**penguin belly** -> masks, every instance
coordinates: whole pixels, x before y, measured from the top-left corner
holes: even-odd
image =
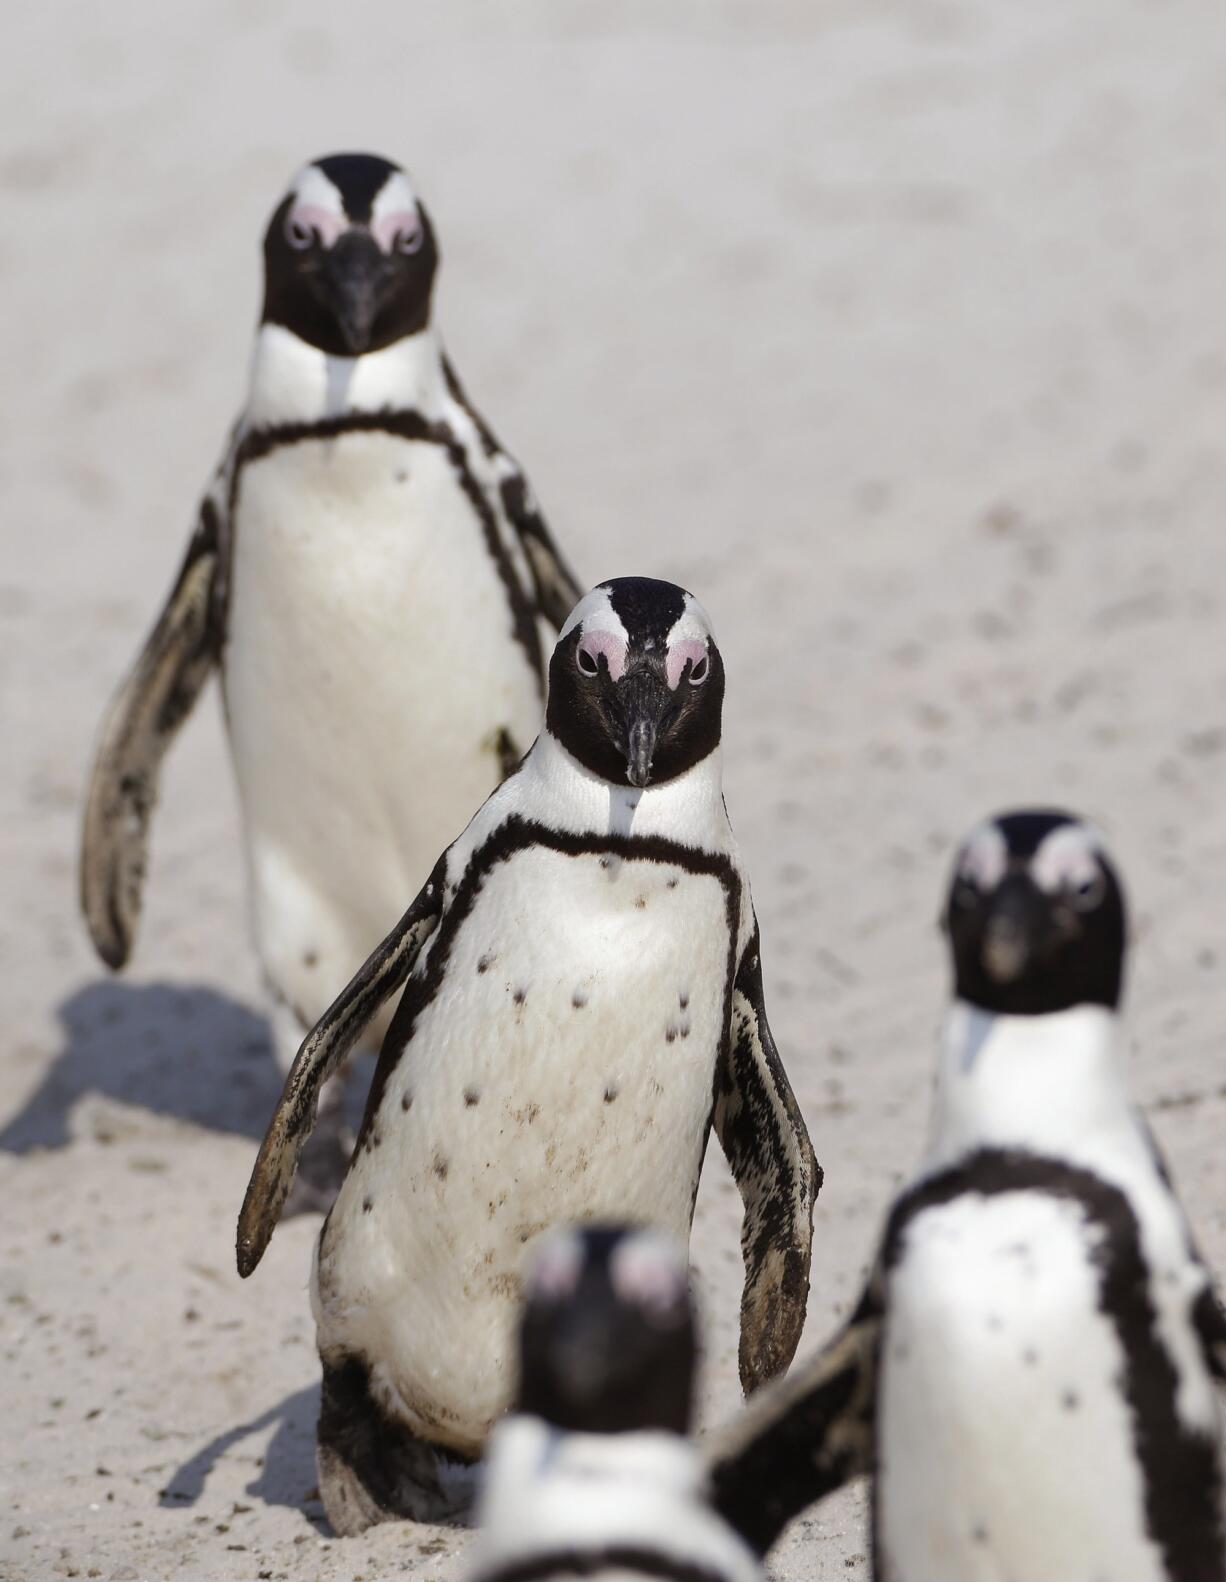
[[[875,1533],[878,1577],[884,1582],[1047,1582],[1055,1578],[1133,1582],[1161,1582],[1167,1575],[1145,1525],[1145,1486],[1135,1450],[1136,1427],[1122,1388],[1127,1359],[1116,1327],[1100,1305],[1099,1242],[1077,1201],[1021,1191],[992,1197],[968,1195],[919,1213],[911,1223],[889,1280],[878,1399]]]
[[[569,854],[531,845],[488,870],[463,921],[448,933],[446,920],[414,972],[438,984],[394,1065],[384,1053],[361,1142],[319,1242],[312,1289],[320,1353],[327,1364],[357,1355],[370,1367],[372,1391],[382,1407],[422,1438],[474,1455],[510,1397],[522,1268],[538,1235],[556,1222],[608,1220],[652,1224],[687,1242],[712,1103],[714,1068],[726,1024],[730,941],[726,892],[720,879],[652,861]]]
[[[512,611],[476,514],[442,448],[377,432],[286,444],[243,468],[236,497],[234,565],[224,674],[229,731],[242,809],[257,946],[273,984],[309,1026],[387,932],[451,840],[500,781],[499,736],[504,730],[525,751],[539,729],[542,696],[527,655],[512,635]],[[370,1031],[375,1048],[387,1023],[384,1017]]]

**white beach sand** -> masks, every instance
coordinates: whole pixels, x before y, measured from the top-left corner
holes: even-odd
[[[1013,802],[1065,802],[1101,821],[1129,880],[1137,928],[1130,1006],[1132,1071],[1208,1256],[1226,1272],[1226,703],[1226,201],[1226,18],[1210,0],[863,1],[371,4],[123,0],[14,10],[0,63],[2,420],[0,1061],[2,1575],[14,1579],[453,1578],[463,1542],[454,1533],[401,1527],[330,1541],[310,1492],[317,1369],[305,1290],[315,1218],[286,1223],[251,1283],[233,1270],[234,1216],[277,1088],[245,926],[235,807],[214,690],[182,736],[166,776],[142,936],[132,970],[112,980],[91,956],[75,906],[79,798],[97,723],[178,565],[196,497],[242,395],[266,212],[304,158],[354,145],[400,157],[415,173],[443,241],[440,318],[462,377],[531,474],[557,532],[586,579],[637,571],[681,580],[712,610],[728,665],[727,794],[755,883],[773,1025],[825,1167],[806,1348],[853,1302],[887,1200],[917,1158],[945,980],[935,918],[952,844],[979,815]],[[706,1422],[734,1411],[738,1199],[713,1147],[693,1242],[707,1321]],[[787,1579],[868,1574],[862,1498],[850,1493],[798,1525],[771,1564]]]

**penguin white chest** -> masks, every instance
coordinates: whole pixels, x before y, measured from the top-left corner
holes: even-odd
[[[225,669],[227,711],[252,873],[258,943],[275,983],[312,1018],[385,932],[464,819],[499,782],[501,733],[525,750],[538,729],[542,697],[528,655],[514,636],[511,605],[482,524],[444,448],[380,433],[352,433],[282,446],[242,468],[236,501],[234,562]]]
[[[392,1411],[425,1437],[473,1450],[509,1398],[514,1323],[523,1261],[538,1233],[556,1222],[607,1219],[655,1224],[687,1239],[711,1106],[715,1064],[728,1017],[729,901],[724,881],[659,863],[531,846],[490,867],[470,900],[460,893],[405,992],[421,996],[412,1035],[394,1067],[381,1066],[382,1093],[319,1245],[315,1309],[322,1355],[358,1354],[371,1362]]]
[[[882,1582],[1050,1582],[1054,1577],[1159,1582],[1166,1574],[1145,1526],[1145,1487],[1134,1449],[1135,1425],[1122,1387],[1128,1366],[1119,1334],[1101,1299],[1098,1235],[1075,1200],[1022,1191],[987,1197],[967,1195],[922,1211],[910,1223],[889,1281],[878,1400],[877,1528]]]

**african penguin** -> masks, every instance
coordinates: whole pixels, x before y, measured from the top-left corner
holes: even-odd
[[[162,758],[212,670],[218,668],[241,806],[256,946],[281,1013],[273,1018],[286,1069],[306,1029],[386,932],[454,829],[456,809],[476,807],[518,760],[540,727],[545,681],[542,623],[558,627],[580,592],[554,546],[523,475],[467,399],[442,349],[430,304],[440,259],[431,221],[404,171],[374,154],[344,154],[307,164],[274,211],[264,238],[264,299],[246,404],[200,508],[198,526],[167,604],[104,724],[86,804],[81,862],[81,902],[99,956],[116,970],[128,960],[140,912],[148,836]]]
[[[1098,1582],[1219,1582],[1226,1573],[1216,1380],[1226,1379],[1226,1325],[1169,1178],[1123,1079],[1118,1014],[1125,949],[1125,906],[1114,866],[1092,828],[1062,812],[1005,814],[976,828],[959,853],[943,917],[952,956],[955,997],[941,1042],[927,1155],[919,1175],[892,1205],[872,1278],[850,1323],[829,1347],[748,1412],[712,1450],[719,1509],[762,1551],[797,1510],[859,1473],[873,1472],[875,1574],[885,1582]]]
[[[390,1515],[431,1516],[450,1506],[444,1477],[423,1474],[423,1453],[439,1451],[445,1472],[475,1455],[509,1399],[514,1322],[526,1247],[555,1222],[630,1218],[687,1240],[708,1133],[714,1125],[745,1202],[740,1369],[747,1390],[787,1367],[804,1320],[818,1166],[766,1021],[757,922],[721,792],[720,727],[725,670],[706,615],[693,596],[668,583],[632,577],[601,584],[571,611],[552,656],[546,726],[516,773],[501,784],[442,858],[402,919],[304,1042],[260,1150],[238,1226],[238,1269],[250,1275],[267,1246],[312,1122],[319,1087],[384,1001],[405,986],[380,1056],[358,1145],[315,1252],[313,1303],[324,1376],[319,1438],[320,1486],[330,1521],[343,1533]]]
[[[488,1443],[478,1518],[479,1531],[468,1559],[471,1582],[545,1582],[553,1578],[640,1576],[683,1582],[759,1582],[761,1570],[749,1547],[710,1510],[700,1456],[685,1436],[690,1426],[697,1338],[682,1249],[655,1231],[625,1227],[557,1230],[542,1238],[529,1273],[519,1339],[519,1387],[513,1413],[495,1427]]]

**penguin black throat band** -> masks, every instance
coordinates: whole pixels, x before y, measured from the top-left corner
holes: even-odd
[[[384,433],[401,439],[437,445],[446,453],[459,485],[479,521],[486,549],[496,567],[511,615],[513,635],[528,662],[544,696],[544,662],[535,612],[521,585],[500,534],[494,512],[473,473],[462,442],[447,423],[429,420],[413,409],[372,411],[354,411],[310,422],[281,424],[253,429],[241,439],[232,476],[229,516],[235,516],[244,468],[283,447],[335,438],[354,433]]]

